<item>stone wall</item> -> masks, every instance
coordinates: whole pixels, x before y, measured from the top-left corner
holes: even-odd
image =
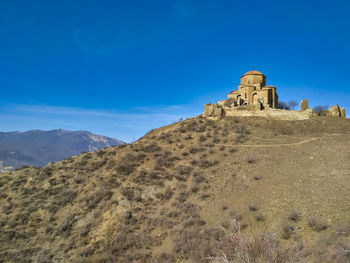
[[[345,108],[343,107],[344,108],[340,108],[340,117],[342,118],[346,118]]]
[[[313,114],[311,109],[303,111],[293,111],[289,110],[275,109],[268,108],[264,110],[242,110],[230,109],[224,110],[225,114],[225,116],[246,116],[244,117],[252,116],[269,118],[273,119],[288,120],[306,120],[310,118]]]
[[[206,104],[204,107],[204,111],[203,116],[212,119],[219,119],[225,116],[250,117],[254,116],[257,117],[262,117],[283,120],[305,120],[310,118],[313,114],[312,110],[308,109],[303,111],[296,111],[276,109],[269,108],[262,110],[252,107],[237,107],[233,108],[226,106],[215,104]]]

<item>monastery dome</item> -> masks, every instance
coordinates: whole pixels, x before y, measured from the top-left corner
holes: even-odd
[[[242,76],[251,75],[263,75],[261,72],[254,70],[250,71],[249,71]]]

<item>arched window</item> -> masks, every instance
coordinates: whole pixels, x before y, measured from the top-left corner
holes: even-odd
[[[253,105],[257,103],[258,96],[257,93],[253,93],[252,97],[253,95],[253,99],[252,102],[253,100]]]

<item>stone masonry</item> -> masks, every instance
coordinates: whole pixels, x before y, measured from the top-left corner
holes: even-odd
[[[245,73],[241,78],[240,86],[238,84],[238,89],[229,93],[226,100],[218,101],[217,104],[205,104],[203,116],[212,119],[218,119],[227,116],[254,116],[286,120],[303,120],[308,119],[315,114],[308,106],[308,100],[305,99],[301,101],[300,110],[298,111],[282,109],[278,109],[278,95],[274,86],[266,86],[266,76],[256,70]],[[346,118],[345,112],[345,108],[340,108],[336,105],[327,110],[324,116]]]

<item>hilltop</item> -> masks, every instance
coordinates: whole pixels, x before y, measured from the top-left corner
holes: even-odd
[[[16,168],[26,165],[35,166],[41,166],[45,165],[49,162],[55,162],[71,156],[77,155],[84,151],[93,151],[108,147],[121,145],[121,144],[125,143],[119,140],[99,135],[86,131],[74,131],[58,129],[48,131],[34,130],[23,132],[0,132],[0,160],[1,166]]]
[[[350,120],[312,116],[309,120],[285,121],[254,117],[225,117],[219,120],[208,120],[200,116],[151,131],[134,143],[83,154],[50,164],[42,168],[29,167],[0,175],[0,205],[2,209],[0,216],[0,262],[217,262],[226,262],[214,257],[222,257],[222,251],[231,259],[235,258],[242,247],[259,248],[254,251],[249,250],[250,262],[295,262],[299,257],[304,262],[349,262],[350,217]]]

